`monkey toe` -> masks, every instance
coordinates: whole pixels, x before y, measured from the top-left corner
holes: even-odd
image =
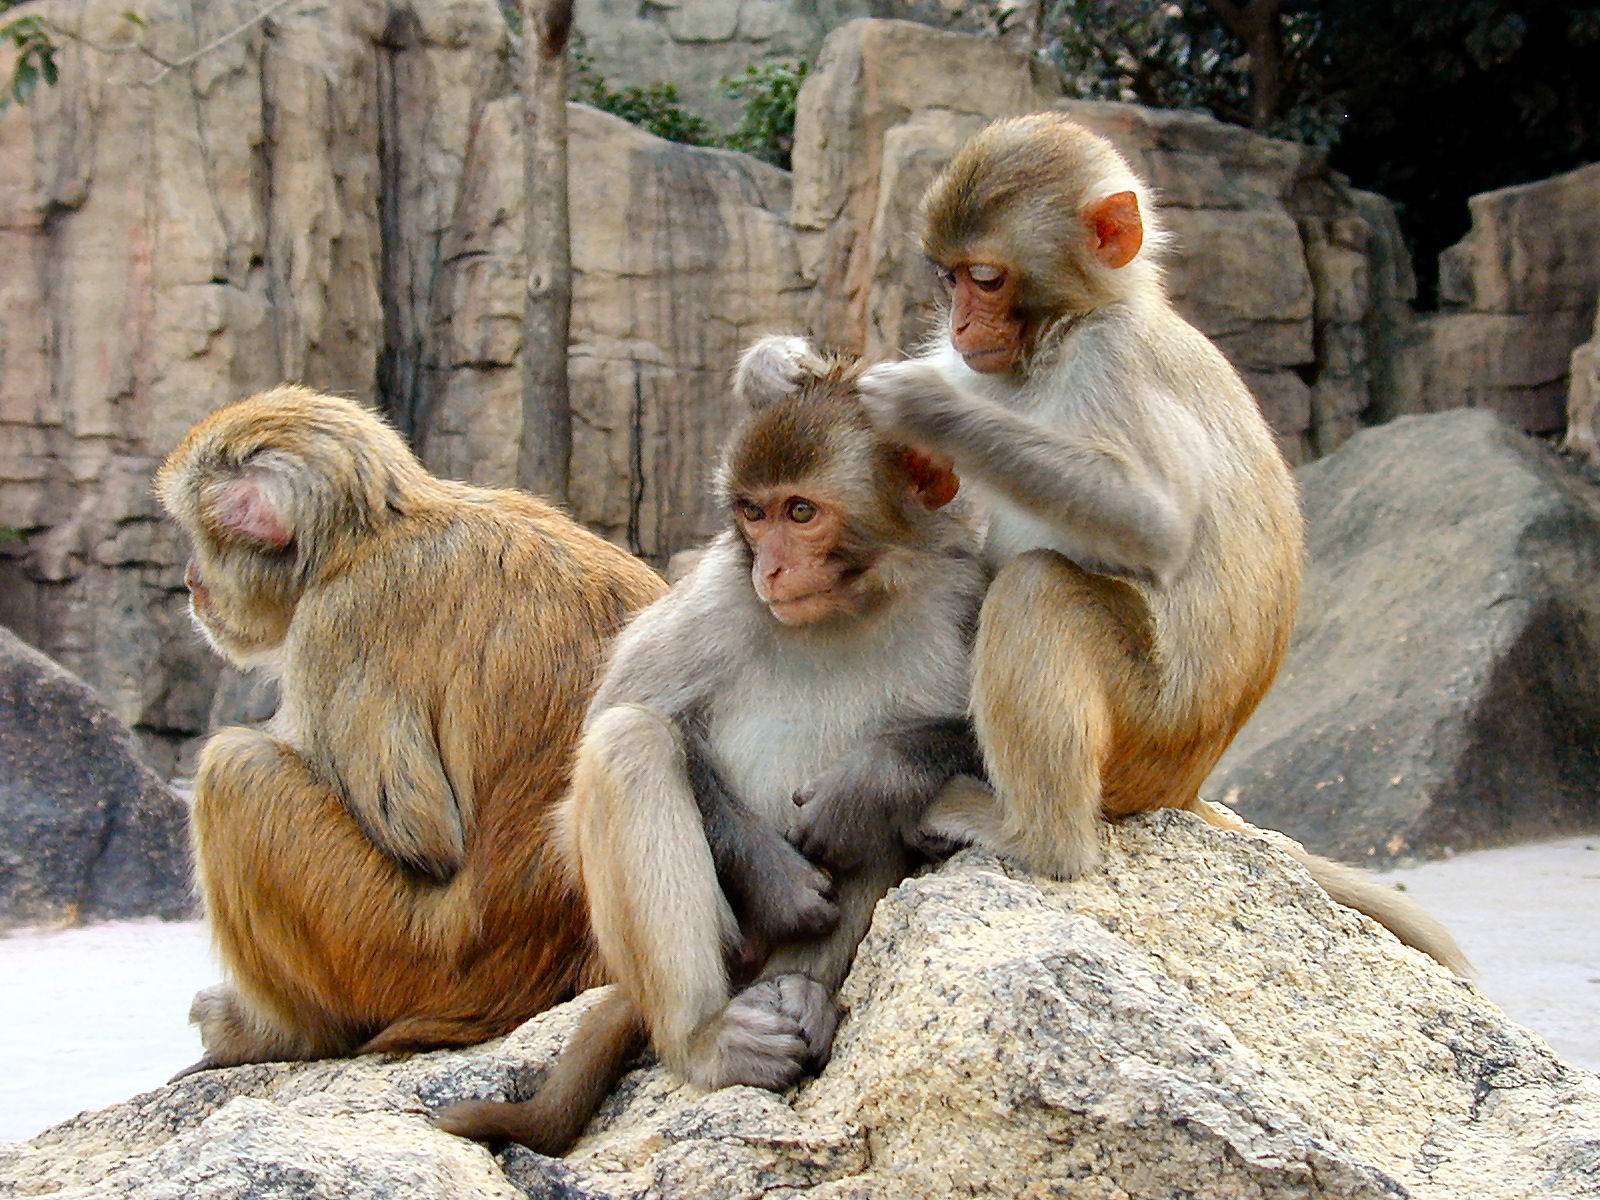
[[[742,1084],[778,1091],[791,1086],[800,1076],[824,1063],[831,1046],[837,1014],[825,988],[803,975],[791,974],[760,981],[743,990],[729,1002],[708,1034],[702,1054],[710,1060],[701,1071],[691,1071],[697,1082],[713,1088]]]
[[[777,1008],[795,1021],[808,1047],[804,1066],[808,1071],[819,1072],[829,1059],[838,1020],[838,1007],[828,990],[810,977],[797,973],[787,973],[763,982],[777,990]]]

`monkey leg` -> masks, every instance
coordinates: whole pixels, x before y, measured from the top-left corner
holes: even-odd
[[[315,778],[292,747],[253,729],[223,729],[206,744],[197,773],[192,821],[197,875],[212,933],[229,985],[200,993],[190,1014],[201,1030],[207,1066],[349,1054],[389,1020],[451,996],[455,975],[426,925],[427,905],[414,883],[365,837],[339,798]]]
[[[703,1043],[730,999],[726,954],[739,940],[739,930],[716,879],[715,867],[688,779],[683,743],[672,725],[649,707],[622,704],[600,713],[590,724],[575,760],[571,815],[574,839],[597,945],[608,970],[641,1011],[659,1057],[676,1073],[712,1087],[720,1084],[704,1077],[710,1049]]]
[[[973,712],[988,774],[999,799],[1001,846],[993,847],[1033,870],[1059,878],[1074,877],[1099,863],[1103,772],[1110,763],[1121,730],[1138,723],[1151,695],[1149,616],[1141,596],[1127,583],[1086,572],[1055,552],[1037,550],[1018,555],[1001,570],[984,600],[974,655]]]
[[[776,948],[765,965],[760,979],[737,995],[729,1009],[739,1008],[747,1015],[762,1013],[792,1022],[805,1046],[801,1055],[786,1062],[774,1059],[767,1064],[781,1069],[761,1086],[777,1088],[789,1086],[803,1072],[818,1072],[828,1063],[839,1016],[836,994],[852,964],[857,949],[869,926],[878,900],[909,874],[910,862],[903,853],[889,853],[836,880],[839,923],[825,936],[795,939]]]

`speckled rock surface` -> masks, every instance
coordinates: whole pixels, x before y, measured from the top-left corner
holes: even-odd
[[[1288,857],[1261,840],[1208,829],[1183,813],[1130,821],[1114,830],[1105,871],[1071,884],[1040,882],[971,851],[896,890],[883,904],[843,995],[849,1010],[830,1068],[787,1097],[741,1087],[701,1095],[648,1066],[629,1074],[572,1155],[562,1163],[515,1149],[497,1155],[432,1130],[424,1112],[454,1098],[525,1090],[566,1036],[586,998],[536,1019],[506,1039],[474,1050],[397,1059],[245,1068],[195,1077],[53,1128],[29,1143],[0,1149],[0,1190],[67,1197],[560,1197],[578,1198],[795,1196],[889,1200],[952,1196],[1240,1199],[1266,1197],[1562,1198],[1600,1195],[1600,1077],[1570,1066],[1456,979],[1361,917],[1331,904]]]

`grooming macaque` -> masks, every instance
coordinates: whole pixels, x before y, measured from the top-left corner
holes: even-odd
[[[195,426],[158,472],[157,493],[193,543],[186,576],[195,621],[218,652],[237,666],[267,668],[281,679],[281,708],[264,730],[223,729],[206,744],[197,772],[192,824],[197,878],[228,982],[198,995],[192,1012],[206,1051],[196,1068],[474,1043],[495,1036],[601,978],[584,911],[552,849],[545,818],[569,785],[570,763],[608,639],[666,587],[647,567],[532,496],[447,482],[428,474],[393,430],[355,404],[287,385],[218,411]]]
[[[924,358],[872,368],[861,381],[862,400],[885,435],[947,455],[988,503],[987,558],[997,573],[983,606],[973,665],[973,715],[997,802],[974,802],[973,791],[927,815],[932,829],[978,841],[1042,873],[1069,879],[1099,862],[1101,818],[1161,807],[1190,808],[1216,824],[1238,823],[1199,798],[1199,787],[1271,683],[1288,645],[1301,576],[1302,528],[1293,482],[1271,431],[1236,372],[1214,346],[1175,312],[1165,296],[1157,253],[1165,240],[1142,183],[1109,143],[1056,112],[993,123],[968,143],[930,186],[919,213],[920,240],[949,293],[948,329]],[[1396,894],[1324,859],[1307,862],[1332,895],[1375,916],[1403,938],[1460,971],[1466,962],[1444,931]]]
[[[619,988],[591,1011],[533,1099],[521,1104],[468,1103],[439,1114],[442,1127],[472,1137],[513,1139],[551,1154],[564,1150],[612,1083],[642,1021],[661,1060],[679,1076],[709,1089],[740,1083],[779,1089],[827,1059],[836,1018],[834,997],[879,898],[912,869],[919,814],[954,776],[980,769],[967,714],[969,647],[985,580],[972,531],[946,507],[959,485],[943,462],[885,442],[874,433],[855,393],[856,364],[790,353],[795,339],[765,339],[749,351],[734,379],[741,398],[760,406],[730,441],[717,476],[731,523],[686,578],[620,635],[594,701],[562,817],[568,846],[581,874],[601,955]],[[832,884],[783,840],[792,825],[801,847],[823,847]]]

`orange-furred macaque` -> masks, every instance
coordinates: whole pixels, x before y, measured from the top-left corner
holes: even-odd
[[[869,370],[860,384],[864,402],[884,434],[947,455],[988,505],[986,556],[997,574],[984,603],[973,665],[973,713],[996,802],[930,812],[931,827],[981,842],[1041,873],[1067,879],[1098,864],[1101,816],[1180,806],[1226,826],[1237,821],[1199,798],[1200,785],[1271,683],[1289,642],[1301,576],[1302,525],[1293,483],[1275,438],[1236,372],[1213,344],[1172,310],[1156,256],[1165,239],[1144,186],[1110,144],[1060,113],[1046,112],[995,122],[972,139],[932,183],[919,213],[921,243],[949,292],[948,329],[924,357]],[[1447,933],[1396,894],[1359,873],[1313,857],[1308,864],[1327,889],[1456,970],[1466,965]]]
[[[959,486],[945,462],[884,441],[873,432],[856,394],[857,362],[813,357],[797,339],[772,338],[752,346],[735,377],[736,393],[758,407],[726,446],[717,483],[731,523],[686,577],[620,635],[591,709],[561,821],[586,891],[599,950],[618,988],[591,1010],[533,1098],[520,1104],[470,1102],[441,1112],[440,1126],[467,1136],[518,1141],[547,1153],[564,1152],[617,1076],[642,1021],[661,1060],[682,1078],[709,1089],[739,1083],[778,1089],[826,1061],[837,1017],[834,999],[878,899],[915,865],[921,811],[955,776],[981,769],[967,714],[969,648],[985,580],[971,527],[946,507]],[[822,876],[783,839],[788,830],[802,849],[825,847]]]
[[[196,624],[228,661],[275,672],[281,683],[281,707],[264,729],[224,728],[205,745],[196,775],[192,828],[196,875],[227,983],[199,994],[190,1017],[200,1026],[205,1055],[194,1068],[466,1044],[491,1038],[600,979],[583,905],[552,851],[545,821],[570,780],[570,762],[609,638],[666,588],[649,568],[532,496],[443,481],[427,473],[393,429],[354,403],[286,385],[217,411],[190,430],[156,475],[159,498],[193,543],[186,577]]]

